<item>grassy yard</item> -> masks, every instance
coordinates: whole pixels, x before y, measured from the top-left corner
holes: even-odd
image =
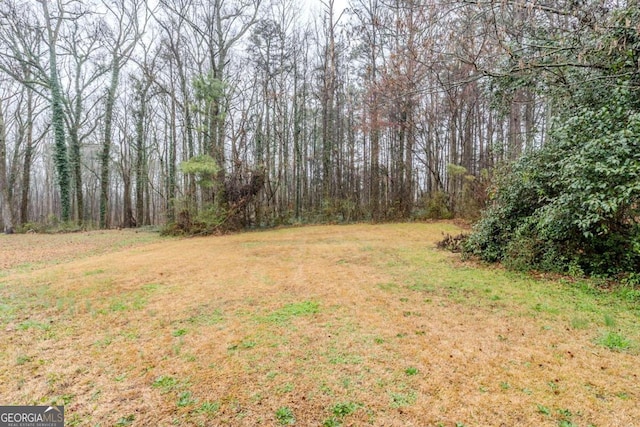
[[[640,421],[640,321],[640,292],[629,290],[623,298],[595,290],[586,282],[542,279],[462,262],[457,256],[434,249],[443,232],[458,232],[452,223],[303,227],[208,238],[162,239],[153,234],[124,231],[62,235],[0,235],[0,404],[65,404],[67,426],[411,426],[632,426]]]

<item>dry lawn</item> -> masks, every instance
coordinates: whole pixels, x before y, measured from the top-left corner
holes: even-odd
[[[157,235],[136,230],[122,230],[120,231],[94,231],[79,233],[65,233],[42,235],[37,234],[7,235],[0,234],[0,277],[12,270],[30,270],[48,265],[61,263],[75,259],[123,249],[128,247],[157,239]]]
[[[55,236],[0,236],[0,372],[0,404],[65,404],[67,426],[267,426],[288,425],[309,426],[625,426],[640,425],[639,338],[637,306],[592,293],[584,284],[545,280],[464,263],[455,256],[433,248],[443,232],[457,232],[452,223],[304,227],[209,238],[164,239],[145,233],[113,232]],[[605,336],[631,348],[615,352],[598,341]]]

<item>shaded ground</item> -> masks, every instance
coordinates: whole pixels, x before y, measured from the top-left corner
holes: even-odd
[[[455,256],[433,249],[442,232],[457,232],[453,224],[365,225],[311,227],[217,237],[151,242],[158,237],[125,238],[124,250],[116,232],[105,233],[103,243],[86,247],[93,255],[73,260],[85,249],[63,250],[58,236],[17,236],[10,251],[0,249],[0,263],[13,267],[0,278],[0,400],[6,404],[66,404],[67,425],[108,426],[228,425],[233,426],[277,425],[322,426],[479,426],[634,425],[640,419],[638,370],[638,308],[598,296],[584,285],[535,280],[521,275],[463,264]],[[28,261],[40,263],[24,272],[10,253],[31,254],[31,246],[62,251]],[[613,336],[629,342],[630,350],[612,351],[601,343]]]

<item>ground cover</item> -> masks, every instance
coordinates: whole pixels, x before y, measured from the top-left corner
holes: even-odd
[[[537,278],[464,262],[455,255],[434,249],[443,232],[459,232],[452,223],[301,227],[217,237],[163,240],[156,235],[126,231],[54,236],[0,236],[0,333],[0,401],[4,404],[65,404],[67,425],[98,426],[254,426],[259,425],[342,426],[544,426],[633,425],[640,418],[638,374],[639,315],[637,294],[630,290],[621,298],[596,290],[587,281]]]

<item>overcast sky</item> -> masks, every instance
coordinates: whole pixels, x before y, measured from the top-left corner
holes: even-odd
[[[321,11],[324,6],[322,0],[303,0],[308,5],[309,11],[312,13]],[[342,11],[348,6],[348,0],[334,0],[334,5],[336,16],[339,16]]]

